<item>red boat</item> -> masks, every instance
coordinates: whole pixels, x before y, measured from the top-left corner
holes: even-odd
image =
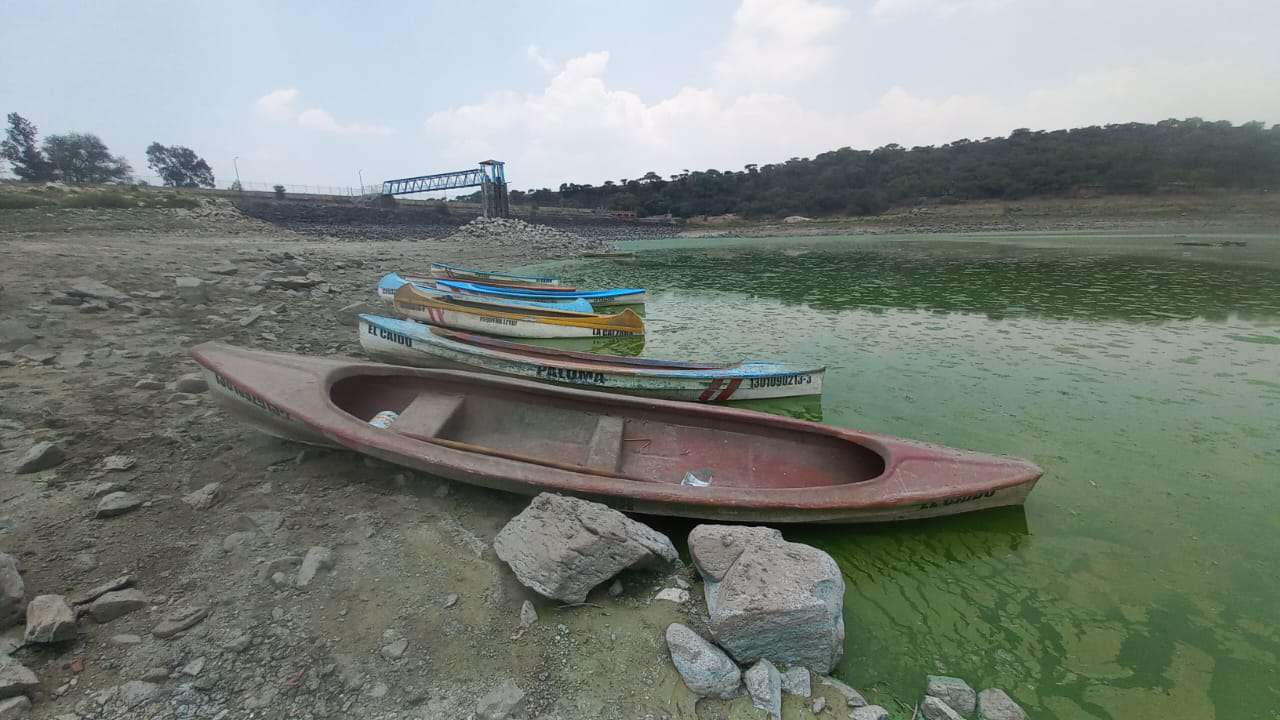
[[[934,517],[1023,503],[1042,471],[1024,460],[967,452],[745,410],[599,393],[460,371],[423,369],[257,351],[206,342],[191,351],[205,369],[213,395],[230,413],[273,435],[312,444],[346,448],[440,477],[518,493],[558,492],[592,499],[631,512],[744,522],[878,522]]]

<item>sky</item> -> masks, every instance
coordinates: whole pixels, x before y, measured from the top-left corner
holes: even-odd
[[[1194,116],[1214,120],[1280,122],[1280,2],[1273,0],[652,0],[624,4],[570,0],[487,3],[192,2],[0,0],[0,113],[19,112],[46,133],[93,132],[146,178],[145,147],[153,141],[189,146],[210,163],[221,188],[239,176],[246,183],[356,186],[393,178],[470,168],[482,159],[503,159],[512,188],[527,189],[711,168],[734,170],[845,147],[910,146],[1005,135],[1015,128],[1049,129]]]

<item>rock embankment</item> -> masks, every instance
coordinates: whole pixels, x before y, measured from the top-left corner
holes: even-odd
[[[608,250],[611,244],[603,240],[585,237],[539,224],[535,224],[512,218],[476,218],[445,238],[445,242],[468,244],[479,242],[501,246],[527,248],[549,256],[573,256],[587,252],[598,252]]]

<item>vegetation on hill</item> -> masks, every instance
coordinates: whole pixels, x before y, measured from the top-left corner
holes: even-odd
[[[1007,137],[956,141],[945,145],[907,148],[892,144],[871,151],[843,148],[808,159],[796,158],[778,164],[748,165],[741,171],[685,171],[665,179],[652,171],[641,177],[598,185],[562,184],[558,190],[512,191],[513,204],[615,209],[653,216],[669,212],[680,217],[734,213],[755,217],[798,215],[864,215],[880,213],[893,206],[924,201],[945,202],[1086,194],[1144,193],[1217,189],[1280,190],[1280,124],[1267,129],[1258,121],[1241,125],[1190,118],[1149,124],[1131,123],[1052,131],[1015,130]]]

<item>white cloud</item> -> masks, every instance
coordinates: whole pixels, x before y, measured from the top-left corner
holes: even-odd
[[[394,134],[394,129],[384,125],[355,123],[342,124],[338,122],[330,112],[319,108],[310,108],[299,111],[301,94],[297,88],[276,89],[255,101],[255,108],[260,115],[276,122],[295,122],[300,126],[308,129],[342,135],[363,135],[384,136]]]
[[[554,72],[558,67],[556,63],[542,54],[541,50],[537,44],[531,44],[526,48],[526,53],[529,60],[545,72]]]
[[[743,0],[734,16],[728,40],[715,67],[718,80],[725,85],[751,88],[783,86],[808,79],[830,65],[835,55],[834,39],[837,34],[847,23],[851,14],[847,9],[813,0]]]
[[[300,91],[296,88],[284,88],[275,90],[256,100],[255,107],[259,114],[270,119],[278,121],[292,120],[297,112],[297,106],[300,95]]]
[[[932,15],[946,18],[961,13],[970,12],[981,13],[999,10],[1011,4],[1014,0],[876,0],[868,12],[875,17],[885,19],[914,15]]]
[[[540,92],[495,92],[476,104],[458,106],[428,116],[425,126],[433,167],[467,166],[488,156],[508,161],[511,180],[516,187],[556,186],[561,182],[588,182],[637,177],[650,169],[665,175],[684,169],[737,169],[748,163],[770,163],[847,146],[870,149],[890,142],[909,146],[1006,135],[1014,128],[1055,129],[1086,125],[1192,116],[1234,120],[1280,121],[1280,95],[1260,96],[1255,88],[1268,86],[1262,70],[1228,63],[1161,63],[1109,69],[1081,75],[1060,87],[1041,89],[1009,100],[979,95],[926,96],[895,86],[884,92],[872,106],[856,112],[819,112],[784,93],[731,91],[727,89],[685,87],[666,98],[647,103],[635,92],[610,87],[605,78],[610,53],[597,51],[567,61]]]

